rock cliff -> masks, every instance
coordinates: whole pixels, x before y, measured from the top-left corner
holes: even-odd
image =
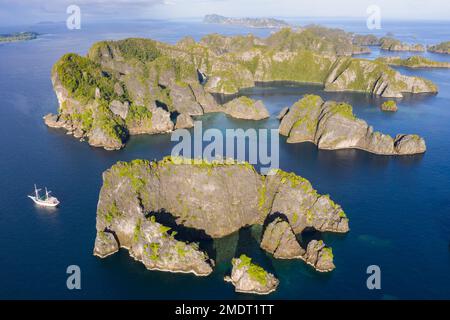
[[[211,162],[168,157],[158,162],[136,160],[129,163],[120,162],[104,172],[97,210],[97,235],[94,250],[95,255],[105,257],[117,251],[120,247],[127,248],[132,256],[143,263],[150,269],[184,272],[192,272],[199,275],[204,275],[210,272],[208,256],[196,246],[188,243],[174,234],[157,218],[162,214],[167,214],[172,217],[176,226],[196,230],[206,237],[219,238],[233,233],[246,226],[263,223],[270,216],[282,213],[286,219],[282,221],[274,220],[275,225],[267,227],[262,246],[277,257],[284,258],[298,257],[297,253],[303,256],[305,252],[296,242],[294,233],[300,233],[306,228],[313,228],[319,231],[345,232],[349,230],[347,217],[340,206],[335,203],[327,196],[318,194],[307,180],[292,173],[276,170],[267,176],[260,176],[251,165],[228,160]],[[186,252],[177,256],[182,246]],[[275,240],[278,245],[272,247]]]
[[[116,41],[104,41],[93,44],[86,58],[73,54],[66,54],[56,63],[52,71],[52,82],[60,105],[57,115],[46,115],[45,122],[48,126],[65,129],[76,137],[87,141],[92,145],[111,150],[122,148],[130,135],[163,133],[172,131],[175,125],[171,120],[171,115],[178,114],[184,115],[179,127],[189,126],[188,116],[198,116],[212,112],[222,112],[227,109],[229,114],[244,118],[259,119],[265,117],[266,113],[260,102],[255,103],[256,108],[242,109],[242,101],[236,101],[227,108],[218,104],[211,93],[236,94],[241,89],[254,86],[259,82],[287,81],[322,84],[329,91],[352,91],[369,93],[386,97],[402,97],[402,93],[436,93],[438,88],[432,83],[422,78],[405,76],[392,69],[385,62],[351,58],[351,53],[364,51],[352,43],[352,36],[344,31],[315,26],[299,29],[284,28],[266,38],[259,38],[253,35],[230,37],[215,34],[206,36],[197,43],[191,38],[186,38],[173,45],[146,39],[128,39]]]
[[[352,111],[352,107],[345,103],[340,103],[332,101],[324,102],[319,96],[313,95],[306,95],[291,107],[289,112],[282,120],[279,128],[280,134],[288,137],[287,143],[313,142],[321,149],[327,149],[331,150],[351,148],[361,149],[372,153],[386,155],[406,155],[423,153],[427,150],[424,139],[416,135],[397,135],[394,139],[390,136],[375,131],[364,121],[355,117]]]
[[[397,56],[392,56],[390,57],[381,57],[376,59],[376,61],[380,61],[387,64],[391,65],[400,66],[411,68],[450,68],[450,63],[446,62],[435,61],[419,56],[413,56],[403,59]]]
[[[261,100],[255,101],[247,97],[244,96],[234,99],[223,106],[224,110],[223,112],[235,118],[241,119],[252,120],[260,120],[268,118],[270,114]]]
[[[231,282],[235,287],[236,292],[257,294],[264,295],[269,294],[277,289],[279,281],[273,274],[269,273],[259,266],[252,262],[252,259],[242,254],[239,258],[234,258],[232,261],[232,270],[230,276],[226,276],[224,280],[227,282]]]

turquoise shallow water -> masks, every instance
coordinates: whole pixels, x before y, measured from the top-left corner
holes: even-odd
[[[172,22],[141,22],[83,26],[80,32],[69,32],[61,25],[44,25],[33,29],[46,33],[39,40],[0,45],[0,132],[3,139],[0,160],[0,240],[2,251],[0,258],[0,298],[147,298],[152,299],[175,298],[208,298],[267,299],[234,293],[232,286],[223,282],[223,275],[229,271],[229,259],[243,251],[281,278],[279,290],[267,298],[286,299],[325,299],[450,298],[450,165],[448,160],[450,147],[450,70],[400,70],[405,73],[427,77],[439,85],[440,91],[437,96],[408,97],[399,102],[399,111],[394,114],[381,113],[377,107],[381,101],[362,94],[326,93],[316,86],[253,88],[242,93],[263,100],[272,115],[276,115],[281,108],[291,104],[306,93],[317,93],[325,98],[346,101],[353,105],[355,113],[379,130],[394,135],[398,133],[417,133],[425,137],[428,149],[426,155],[407,157],[376,156],[358,150],[318,151],[313,144],[286,144],[284,138],[280,138],[280,167],[306,177],[320,193],[329,193],[335,201],[342,205],[350,220],[351,231],[345,235],[324,234],[323,240],[333,248],[337,269],[330,274],[318,274],[300,261],[275,261],[258,248],[257,242],[260,232],[259,228],[246,229],[212,244],[218,264],[213,274],[207,278],[147,271],[141,264],[133,261],[125,250],[101,261],[92,256],[95,233],[95,213],[102,172],[117,161],[138,158],[159,159],[171,152],[172,144],[168,135],[133,137],[124,150],[113,152],[95,149],[60,132],[46,128],[40,117],[57,109],[57,103],[49,77],[52,64],[65,52],[85,53],[92,43],[99,40],[143,36],[173,43],[185,35],[198,37],[213,32],[232,34],[254,32],[264,36],[270,31],[218,26],[206,26],[194,21]],[[404,40],[432,43],[450,39],[450,23],[413,22],[391,23],[383,25],[385,32],[391,31]],[[203,128],[276,128],[279,124],[274,118],[256,123],[236,120],[218,114],[202,117]],[[62,202],[62,206],[54,212],[38,209],[26,198],[34,183],[50,186]],[[372,264],[380,265],[382,272],[382,290],[370,292],[366,287],[366,267]],[[79,264],[82,274],[82,291],[66,290],[66,266]],[[364,21],[320,21],[321,23],[367,34]],[[435,59],[450,61],[449,56],[426,54]],[[376,50],[367,58],[374,58],[380,53]]]

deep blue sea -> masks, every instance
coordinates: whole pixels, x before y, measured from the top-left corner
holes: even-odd
[[[172,43],[187,35],[198,39],[207,33],[268,35],[270,30],[256,30],[229,26],[205,25],[195,20],[175,21],[145,21],[102,24],[83,24],[81,30],[68,31],[63,23],[0,29],[0,33],[14,31],[31,30],[44,33],[38,40],[0,45],[0,136],[2,140],[0,162],[0,298],[55,299],[178,299],[216,298],[237,299],[413,299],[450,299],[450,70],[400,70],[406,74],[424,76],[439,85],[439,95],[407,97],[399,102],[399,111],[391,114],[381,112],[378,107],[381,101],[362,94],[340,93],[324,93],[319,86],[277,87],[256,88],[242,93],[264,101],[272,115],[299,99],[304,93],[317,93],[327,99],[335,99],[351,103],[357,116],[366,120],[377,130],[394,135],[398,133],[416,133],[425,137],[428,150],[424,155],[401,157],[377,156],[359,150],[319,151],[311,144],[286,144],[284,138],[280,138],[280,168],[306,177],[320,193],[327,193],[344,208],[350,220],[351,231],[346,235],[324,234],[323,240],[334,249],[336,270],[328,274],[317,273],[300,261],[273,260],[258,248],[256,241],[257,229],[243,229],[238,233],[214,242],[218,264],[213,274],[205,278],[146,270],[143,265],[130,258],[125,250],[102,260],[92,256],[95,234],[96,205],[101,184],[101,173],[117,161],[139,158],[160,159],[171,152],[170,135],[132,137],[124,150],[111,152],[93,148],[57,130],[47,129],[42,120],[42,116],[57,109],[57,102],[50,80],[50,69],[60,56],[70,51],[85,54],[93,43],[100,40],[133,37],[148,37]],[[235,293],[233,287],[222,280],[230,268],[229,259],[243,251],[281,279],[278,291],[267,297],[257,297]],[[390,32],[402,40],[427,44],[450,40],[450,22],[404,21],[386,21],[375,34],[380,35]],[[278,122],[273,118],[259,122],[236,121],[219,113],[202,117],[204,128],[278,128]],[[26,196],[33,191],[33,183],[51,188],[63,203],[56,211],[38,209]],[[363,20],[299,20],[301,24],[318,23],[360,33],[371,33]],[[81,290],[70,291],[66,287],[66,267],[74,264],[81,267]],[[381,269],[381,290],[368,290],[366,286],[366,267],[377,264]],[[436,60],[450,61],[450,55],[424,54]],[[375,50],[367,58],[371,59],[386,53]]]

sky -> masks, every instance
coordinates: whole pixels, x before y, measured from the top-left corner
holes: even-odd
[[[65,21],[68,15],[66,11],[68,6],[74,4],[80,6],[83,19],[90,21],[100,21],[118,19],[171,19],[201,17],[206,14],[215,13],[232,17],[271,17],[290,18],[315,17],[358,18],[365,19],[367,15],[366,11],[369,6],[378,5],[383,19],[434,20],[450,20],[450,0],[444,0],[312,0],[155,0],[0,0],[0,25],[15,25],[31,24],[46,21]]]

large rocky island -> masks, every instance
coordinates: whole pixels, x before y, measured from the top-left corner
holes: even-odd
[[[377,132],[363,120],[356,118],[350,105],[333,101],[324,102],[318,95],[306,95],[292,106],[287,114],[282,118],[279,129],[281,135],[287,136],[287,143],[313,142],[321,149],[326,149],[331,150],[352,148],[365,150],[372,153],[384,155],[407,155],[425,153],[426,147],[424,139],[414,134],[399,134],[394,138],[388,135]]]
[[[251,118],[262,119],[267,115],[261,103],[238,101],[235,105],[222,106],[216,102],[212,94],[237,94],[240,89],[251,87],[263,82],[286,81],[300,83],[315,83],[323,85],[325,90],[362,92],[385,97],[402,97],[402,93],[437,93],[437,87],[429,81],[421,78],[402,75],[381,61],[373,61],[350,57],[354,53],[364,49],[352,43],[352,35],[340,30],[312,26],[301,29],[284,28],[266,38],[259,38],[253,35],[229,37],[214,34],[206,36],[197,43],[191,38],[182,39],[175,46],[147,39],[130,39],[98,42],[91,47],[86,58],[75,54],[66,54],[53,66],[52,80],[59,104],[58,114],[50,114],[45,117],[45,122],[49,127],[63,128],[76,137],[88,140],[90,145],[112,150],[122,148],[130,135],[163,133],[193,124],[190,118],[213,112],[225,112],[232,116],[246,119]],[[179,116],[183,125],[177,125]],[[247,115],[245,105],[249,106]]]
[[[136,160],[128,163],[119,162],[104,172],[97,210],[97,233],[94,250],[96,256],[105,257],[118,251],[121,247],[127,249],[132,257],[142,262],[148,269],[175,272],[190,272],[200,276],[207,275],[213,271],[214,263],[211,257],[197,244],[182,238],[177,229],[196,230],[200,238],[220,238],[236,232],[246,226],[263,225],[263,239],[260,247],[278,258],[287,259],[302,259],[319,271],[330,271],[334,268],[332,250],[314,240],[307,244],[299,242],[295,237],[307,229],[314,229],[321,232],[333,232],[344,233],[349,231],[348,220],[342,208],[326,195],[320,195],[307,180],[292,173],[276,170],[265,176],[259,175],[251,165],[230,160],[212,161],[167,157],[158,162]],[[270,292],[278,283],[268,275],[262,283],[271,283],[266,289]],[[244,275],[235,271],[230,280],[239,288],[239,279]],[[168,216],[173,220],[170,228],[163,218]],[[232,263],[239,268],[242,264],[237,260]],[[259,291],[253,282],[251,291]],[[247,272],[248,267],[241,270]]]
[[[282,20],[271,18],[235,18],[227,17],[215,14],[212,14],[204,16],[203,23],[232,25],[243,26],[253,28],[280,28],[289,26],[289,24]]]

